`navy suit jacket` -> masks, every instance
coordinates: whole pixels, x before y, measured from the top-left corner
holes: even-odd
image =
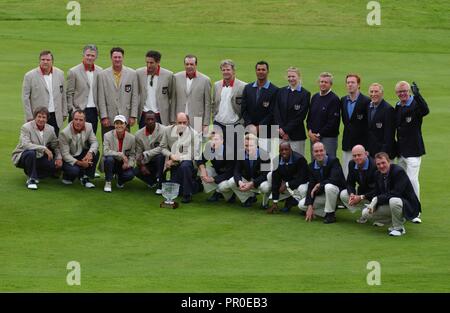
[[[292,163],[280,165],[279,162],[281,157],[275,159],[278,163],[277,167],[272,173],[272,200],[279,200],[279,189],[283,181],[288,183],[290,189],[296,189],[300,185],[306,183],[308,180],[308,165],[306,159],[300,154],[292,150]]]
[[[344,126],[342,141],[342,151],[351,151],[354,146],[359,144],[364,146],[366,149],[367,145],[367,141],[368,125],[367,118],[368,108],[370,103],[370,99],[366,96],[360,93],[358,98],[356,102],[354,110],[350,119],[348,115],[347,104],[347,96],[341,98],[341,112],[342,122]]]
[[[395,158],[394,143],[394,110],[389,103],[384,100],[382,100],[379,105],[374,116],[372,122],[370,119],[370,107],[368,110],[368,142],[367,149],[369,152],[370,156],[374,157],[376,153],[381,152],[385,152],[389,155],[391,159]]]
[[[355,163],[352,159],[348,165],[348,174],[346,183],[348,194],[363,195],[369,200],[373,198],[375,194],[375,184],[376,186],[375,178],[375,174],[377,170],[376,164],[373,159],[369,157],[369,166],[367,170],[361,172],[361,176],[360,178],[359,170],[355,168]],[[356,188],[357,184],[359,186]]]

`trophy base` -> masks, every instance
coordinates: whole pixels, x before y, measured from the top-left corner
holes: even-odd
[[[167,203],[164,201],[160,203],[160,208],[170,208],[175,209],[179,207],[177,206],[179,206],[177,202],[175,202],[171,204]]]

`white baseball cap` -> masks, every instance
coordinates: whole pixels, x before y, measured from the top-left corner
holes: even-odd
[[[114,119],[114,122],[119,121],[123,122],[123,123],[127,124],[127,121],[125,116],[121,115],[116,115]]]

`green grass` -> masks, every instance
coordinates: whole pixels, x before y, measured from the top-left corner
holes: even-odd
[[[44,5],[42,1],[3,1],[0,5],[0,38],[2,45],[0,92],[3,113],[0,117],[0,162],[0,291],[76,291],[289,292],[448,292],[450,284],[449,220],[450,216],[449,169],[448,121],[450,117],[448,85],[450,62],[450,4],[442,1],[382,1],[382,26],[371,27],[366,24],[366,1],[208,1],[81,1],[81,26],[67,26],[65,1],[48,0]],[[370,83],[377,81],[385,86],[385,99],[395,104],[394,85],[400,79],[417,81],[432,110],[422,125],[428,154],[422,158],[421,181],[424,224],[420,225],[407,224],[407,235],[401,238],[389,238],[384,230],[354,223],[356,216],[342,210],[338,211],[338,223],[326,226],[319,220],[307,225],[296,212],[286,215],[268,215],[256,208],[207,204],[205,195],[195,195],[194,202],[177,210],[159,209],[161,198],[154,195],[139,181],[133,181],[123,190],[105,194],[101,191],[103,180],[97,180],[97,190],[83,190],[80,185],[68,187],[53,179],[43,181],[38,192],[26,191],[24,174],[10,163],[10,155],[16,144],[23,117],[21,90],[23,75],[37,64],[39,50],[50,49],[55,53],[55,65],[66,71],[81,60],[80,49],[91,41],[100,47],[99,65],[109,67],[108,50],[118,44],[126,49],[125,64],[134,68],[143,66],[145,52],[152,47],[163,53],[162,65],[176,72],[182,69],[184,54],[193,53],[199,56],[199,69],[215,80],[220,79],[219,61],[228,57],[236,61],[238,78],[250,82],[255,78],[253,68],[256,61],[266,59],[271,65],[270,79],[279,86],[285,85],[285,69],[292,64],[301,68],[305,87],[314,93],[317,89],[315,79],[321,71],[330,71],[336,76],[334,90],[340,95],[345,94],[343,81],[346,73],[356,71],[363,75],[362,89],[365,94]],[[81,286],[69,287],[66,283],[66,265],[71,259],[81,263]],[[381,286],[368,286],[366,265],[371,259],[381,263]]]

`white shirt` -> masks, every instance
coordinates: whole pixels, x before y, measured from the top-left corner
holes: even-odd
[[[221,93],[221,100],[219,106],[218,114],[216,115],[215,120],[220,123],[225,125],[230,124],[234,124],[239,120],[239,116],[235,113],[232,107],[231,101],[233,88],[229,86],[227,87],[223,86]]]
[[[48,74],[50,75],[43,75],[46,83],[49,94],[48,110],[50,113],[55,112],[54,100],[53,98],[52,79],[52,73]]]
[[[93,79],[94,75],[93,71],[86,71],[90,87],[88,98],[88,101],[86,107],[89,108],[96,108],[96,107],[93,96],[93,89],[92,87],[93,83]]]
[[[44,139],[44,131],[42,130],[43,131],[39,130],[39,134],[42,140]]]
[[[146,101],[143,108],[144,112],[152,111],[156,113],[159,113],[159,109],[156,100],[156,92],[158,81],[158,77],[160,76],[154,75],[152,80],[152,75],[147,75],[147,96]],[[152,82],[152,87],[150,84],[151,80]]]
[[[190,92],[190,91],[192,84],[194,78],[190,79],[187,76],[186,79],[186,90],[188,95]],[[188,103],[187,101],[185,109],[185,113],[189,115]]]
[[[75,139],[76,152],[75,152],[74,156],[78,156],[82,153],[83,149],[83,144],[81,140],[81,132],[74,135]]]

